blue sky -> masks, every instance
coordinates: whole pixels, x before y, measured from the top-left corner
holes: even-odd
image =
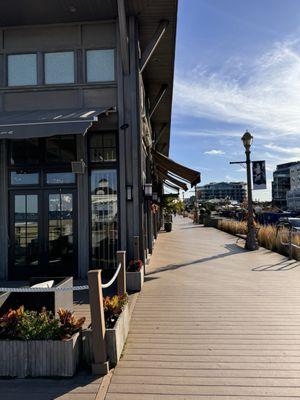
[[[278,163],[300,160],[300,0],[179,0],[173,111],[170,156],[174,159],[200,171],[202,175],[202,183],[217,181],[245,180],[245,170],[238,165],[229,165],[229,161],[244,159],[243,147],[240,138],[247,128],[254,135],[252,158],[258,160],[266,160],[268,177],[268,189],[264,191],[253,191],[254,198],[270,199],[272,172]]]

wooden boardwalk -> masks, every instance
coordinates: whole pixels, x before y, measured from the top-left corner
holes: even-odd
[[[174,231],[170,233],[161,233],[148,269],[147,280],[137,302],[133,315],[130,332],[123,358],[116,369],[105,400],[228,400],[232,399],[261,400],[300,399],[300,264],[263,249],[249,253],[236,243],[236,238],[214,229],[195,226],[188,219],[176,218]]]

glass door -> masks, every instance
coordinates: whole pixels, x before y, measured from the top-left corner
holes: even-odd
[[[9,252],[9,279],[24,279],[29,276],[40,275],[41,271],[42,246],[41,235],[42,230],[40,217],[41,201],[41,193],[37,191],[27,192],[11,192],[10,197],[10,223]]]
[[[76,251],[77,235],[75,235],[76,229],[76,212],[74,191],[66,189],[57,191],[52,190],[45,193],[45,205],[47,205],[47,209],[45,252],[46,258],[45,262],[47,266],[48,273],[52,276],[75,275],[77,270],[77,261]]]
[[[76,223],[77,219],[75,199],[75,190],[65,190],[55,189],[44,191],[12,191],[10,194],[10,229],[9,270],[9,279],[26,279],[33,276],[45,276],[52,277],[59,276],[76,275],[77,269],[77,237],[76,233],[77,229]]]

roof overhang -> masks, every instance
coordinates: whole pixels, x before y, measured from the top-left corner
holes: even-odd
[[[127,16],[135,15],[138,21],[140,45],[142,52],[147,46],[156,31],[162,20],[168,21],[168,27],[148,62],[143,72],[144,83],[152,106],[162,85],[167,85],[168,88],[151,118],[153,129],[157,132],[165,125],[163,132],[160,136],[156,148],[161,152],[167,155],[169,150],[169,143],[171,120],[175,50],[176,28],[178,0],[125,0],[126,12]],[[82,22],[93,22],[104,20],[113,20],[117,18],[118,14],[117,0],[46,0],[42,1],[32,0],[0,0],[0,27],[15,27],[31,25],[58,24]]]

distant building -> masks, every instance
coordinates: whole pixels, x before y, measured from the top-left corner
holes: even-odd
[[[227,199],[236,201],[240,203],[244,201],[246,196],[246,182],[220,182],[218,183],[210,183],[206,185],[202,186],[198,188],[200,201],[205,201],[213,199]]]
[[[290,168],[290,189],[287,193],[287,206],[288,210],[295,211],[300,211],[300,164],[297,164]]]
[[[273,173],[272,192],[272,201],[273,205],[281,209],[285,210],[288,208],[287,203],[287,194],[291,187],[291,180],[290,171],[291,167],[298,166],[300,167],[300,162],[291,162],[288,163],[277,165],[276,169]]]

